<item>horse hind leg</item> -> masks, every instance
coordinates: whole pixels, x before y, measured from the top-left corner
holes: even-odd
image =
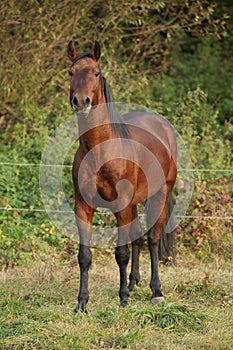
[[[158,250],[160,235],[162,228],[166,218],[167,201],[169,194],[167,191],[167,186],[165,186],[160,190],[161,191],[149,199],[148,222],[150,226],[148,233],[148,241],[151,263],[151,276],[150,287],[152,291],[152,296],[151,301],[153,304],[157,304],[165,301],[165,300],[161,291],[161,286],[159,276],[159,266]],[[159,215],[157,220],[153,225],[153,215]]]
[[[140,251],[142,244],[142,239],[141,237],[132,242],[132,254],[131,271],[129,277],[129,283],[128,287],[130,292],[133,290],[134,286],[139,284],[140,280],[139,263],[139,259]]]
[[[135,285],[139,283],[140,279],[139,266],[139,256],[142,243],[142,237],[141,239],[142,232],[140,223],[137,212],[137,208],[138,207],[134,206],[132,212],[132,222],[130,228],[130,237],[132,244],[132,254],[131,267],[131,271],[129,277],[129,283],[128,287],[130,292],[132,291]]]

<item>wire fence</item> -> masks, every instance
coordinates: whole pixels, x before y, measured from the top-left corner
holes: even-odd
[[[23,208],[5,207],[0,207],[0,210],[9,211],[19,211],[32,212],[51,213],[74,213],[74,211],[70,210],[47,210],[40,208],[32,208],[34,209],[28,208]],[[205,216],[187,215],[176,215],[176,218],[183,219],[214,219],[219,220],[217,219],[224,220],[233,220],[233,216]]]
[[[14,211],[29,212],[52,213],[73,213],[73,211],[71,210],[64,211],[60,210],[46,210],[42,208],[16,208],[8,206],[6,207],[0,207],[0,211]],[[71,168],[72,166],[73,165],[59,164],[54,164],[32,163],[25,163],[5,162],[0,162],[0,165],[7,166],[33,167],[52,167]],[[177,215],[176,217],[180,219],[206,219],[225,220],[229,221],[233,220],[233,216],[228,215],[224,216],[215,216],[181,215]],[[190,169],[179,168],[178,171],[191,172],[215,172],[217,173],[222,172],[220,173],[232,172],[233,174],[233,169],[202,169],[188,168]]]
[[[12,166],[31,167],[55,167],[68,168],[72,168],[72,165],[66,164],[53,164],[35,163],[23,163],[5,162],[0,162],[0,165],[7,166]],[[233,175],[233,169],[205,169],[199,168],[201,169],[193,168],[178,168],[178,171],[195,172],[221,172],[223,173],[228,172],[232,172]]]

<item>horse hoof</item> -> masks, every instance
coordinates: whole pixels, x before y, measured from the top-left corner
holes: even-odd
[[[165,300],[163,296],[158,296],[160,297],[153,297],[151,300],[152,304],[156,305],[161,303],[165,302]]]
[[[131,281],[128,286],[129,292],[132,292],[135,286],[136,284],[136,286],[140,286],[140,281],[138,280],[134,281]]]
[[[135,283],[131,282],[128,286],[129,292],[132,292],[134,288]]]
[[[79,306],[77,304],[74,310],[74,313],[78,313],[79,311]]]
[[[86,305],[86,303],[84,302],[80,302],[82,303],[78,303],[75,308],[74,311],[74,313],[80,313],[78,312],[85,313],[87,314]]]
[[[124,307],[128,306],[128,301],[126,300],[122,300],[120,305],[122,306],[120,307]]]

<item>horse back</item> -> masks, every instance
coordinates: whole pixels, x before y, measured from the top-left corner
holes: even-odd
[[[170,123],[165,119],[159,115],[143,112],[131,112],[122,116],[123,120],[127,125],[130,131],[130,135],[132,139],[140,142],[146,147],[157,154],[164,154],[166,151],[175,163],[177,159],[177,146],[176,135],[174,130]]]

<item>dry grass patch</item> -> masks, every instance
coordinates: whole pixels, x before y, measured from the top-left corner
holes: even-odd
[[[1,277],[1,310],[0,321],[1,325],[0,342],[0,349],[60,350],[91,349],[138,349],[142,350],[167,349],[231,349],[233,328],[232,323],[232,278],[231,263],[222,261],[202,264],[192,256],[186,257],[181,257],[176,267],[169,267],[161,266],[161,278],[163,290],[168,302],[157,306],[150,304],[149,271],[149,258],[147,254],[143,254],[141,258],[141,285],[136,287],[131,295],[129,308],[119,308],[118,292],[119,282],[118,269],[111,251],[105,254],[96,251],[94,255],[94,261],[90,273],[90,300],[87,315],[79,314],[73,315],[79,281],[79,275],[74,256],[68,260],[62,259],[58,256],[48,257],[42,261],[38,256],[37,261],[28,266],[2,272]]]

